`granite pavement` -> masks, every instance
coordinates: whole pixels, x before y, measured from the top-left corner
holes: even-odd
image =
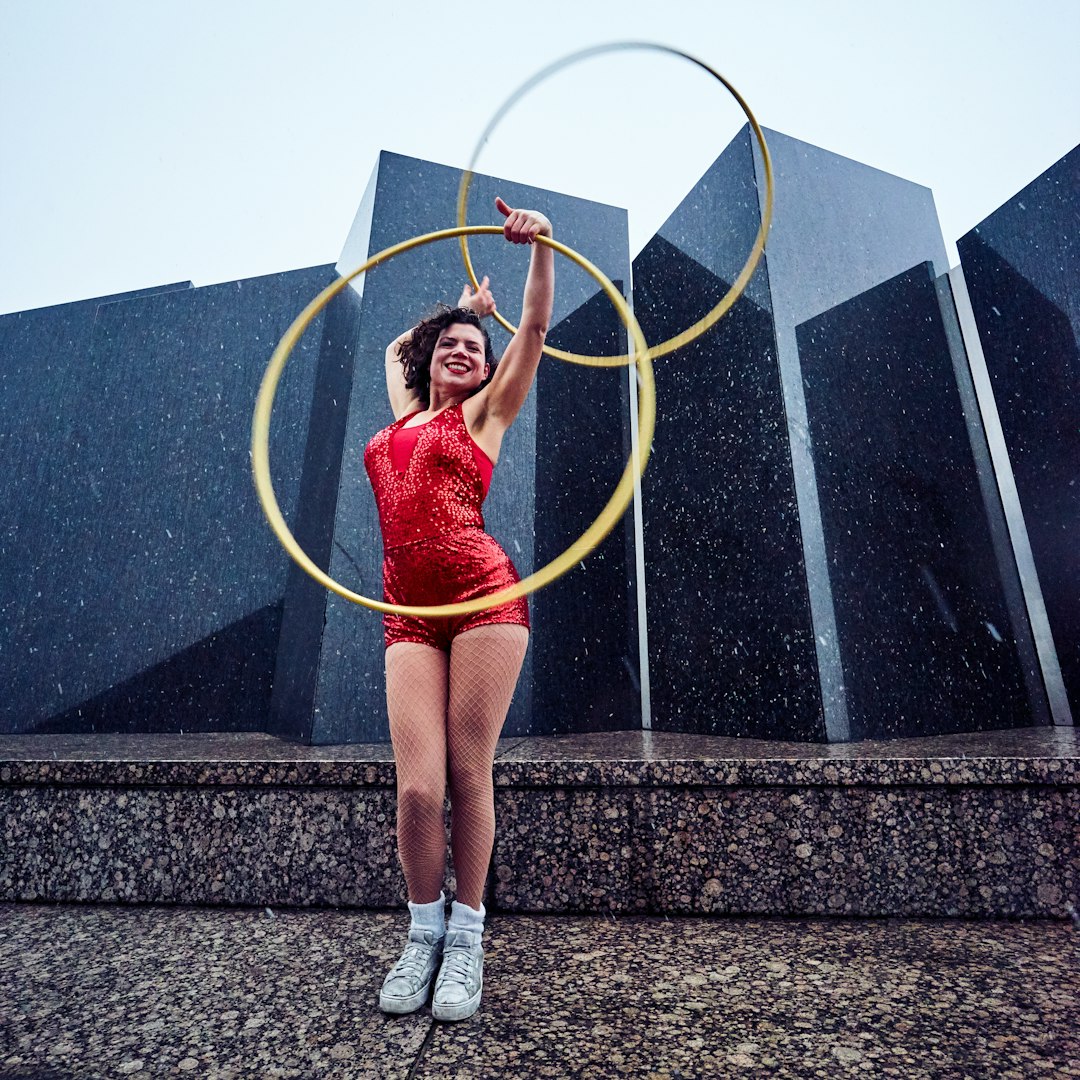
[[[383,1017],[376,1006],[379,983],[401,948],[407,920],[399,913],[344,909],[30,904],[0,904],[0,1080],[86,1080],[101,1077],[311,1078],[484,1078],[641,1077],[650,1080],[689,1080],[700,1077],[1080,1077],[1080,929],[1070,921],[993,921],[823,918],[815,919],[493,915],[488,923],[484,1005],[474,1018],[455,1024],[435,1024],[428,1009],[404,1018]]]

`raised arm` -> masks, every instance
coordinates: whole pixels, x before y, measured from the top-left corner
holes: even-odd
[[[418,391],[406,387],[405,373],[400,356],[401,347],[411,339],[413,327],[397,337],[385,350],[385,375],[389,401],[395,420],[399,419],[403,416],[417,411],[423,407]]]
[[[504,235],[511,243],[532,245],[530,264],[523,297],[522,313],[518,330],[507,347],[489,384],[465,404],[467,421],[474,436],[484,448],[491,441],[497,449],[503,434],[517,416],[531,388],[542,353],[542,349],[551,318],[554,289],[554,262],[552,248],[535,242],[537,236],[552,236],[551,222],[538,211],[512,209],[500,198],[496,198],[496,207],[505,218]]]
[[[401,361],[401,349],[410,339],[415,327],[399,335],[385,350],[385,374],[388,397],[394,417],[398,419],[405,415],[416,412],[425,407],[417,389],[407,389],[404,368]],[[495,309],[495,302],[489,286],[489,278],[485,275],[475,293],[467,282],[455,307],[470,309],[482,318],[491,314]]]

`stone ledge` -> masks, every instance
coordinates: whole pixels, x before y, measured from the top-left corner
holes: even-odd
[[[1080,785],[1076,785],[1077,748],[1073,730],[1034,730],[846,747],[808,747],[644,733],[504,741],[496,765],[497,841],[486,903],[491,909],[510,912],[1061,917],[1080,903]],[[267,736],[125,737],[123,751],[112,736],[59,746],[62,737],[6,738],[0,746],[0,900],[37,900],[400,907],[405,889],[396,858],[393,765],[388,747],[297,748]],[[215,760],[197,760],[212,747]]]

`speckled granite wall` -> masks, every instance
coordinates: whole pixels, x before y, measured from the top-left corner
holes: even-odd
[[[250,478],[249,445],[254,396],[273,346],[308,298],[335,278],[333,267],[323,266],[197,288],[182,286],[111,297],[0,317],[0,449],[6,464],[0,484],[6,514],[0,532],[0,732],[261,730],[268,710],[288,563],[264,520]],[[348,358],[355,304],[343,297],[334,312],[316,322],[282,381],[274,417],[272,462],[279,503],[291,520],[297,498],[318,364],[328,351]]]
[[[1046,722],[1041,689],[1028,696],[1014,641],[1028,628],[1018,590],[1003,590],[999,562],[990,546],[991,521],[1001,517],[991,482],[980,486],[970,444],[983,438],[977,409],[962,409],[956,380],[964,378],[962,348],[945,333],[937,293],[923,263],[948,268],[930,190],[774,131],[765,131],[776,172],[775,217],[764,258],[732,312],[669,362],[657,363],[658,420],[656,442],[642,489],[653,730],[831,742]],[[633,263],[635,311],[650,342],[663,341],[703,316],[736,279],[760,225],[764,170],[747,128],[720,155]],[[992,656],[979,695],[969,694],[967,664]],[[880,290],[918,264],[922,291]],[[978,573],[960,573],[971,549],[977,549]],[[984,614],[952,628],[952,611]],[[880,622],[850,616],[879,606]],[[946,482],[947,514],[938,512]],[[926,553],[932,533],[937,556]],[[861,571],[875,574],[868,589]]]
[[[488,898],[493,911],[1000,916],[1062,916],[1080,901],[1080,746],[1072,729],[1043,729],[832,747],[669,735],[601,734],[503,741],[495,764],[497,833]],[[0,743],[0,821],[3,825],[0,900],[33,900],[399,906],[405,898],[394,842],[394,770],[388,747],[289,748],[265,736],[238,736],[197,746],[161,743],[137,760],[103,746],[58,746],[55,761],[42,741]]]
[[[645,789],[500,792],[495,897],[497,909],[515,911],[573,910],[654,913],[1012,916],[1063,913],[1066,897],[1076,897],[1075,849],[1067,838],[1080,813],[1080,794],[1040,788],[1005,792],[995,787],[946,788],[942,790],[809,787]]]

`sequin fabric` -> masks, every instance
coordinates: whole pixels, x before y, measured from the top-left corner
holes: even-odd
[[[375,435],[365,449],[364,462],[375,494],[384,546],[384,597],[388,603],[415,605],[446,604],[489,594],[520,580],[513,564],[497,542],[485,533],[481,506],[486,494],[460,406],[452,406],[422,426],[406,470],[400,474],[393,466],[391,450],[392,434],[409,419],[404,417]],[[410,640],[447,650],[454,636],[477,626],[508,623],[529,626],[528,609],[525,598],[473,615],[427,620],[394,615],[384,615],[386,645]]]

